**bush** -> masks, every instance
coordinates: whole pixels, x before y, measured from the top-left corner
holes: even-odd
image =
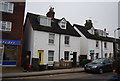
[[[120,53],[116,53],[116,57],[120,57]]]
[[[81,66],[84,67],[84,65],[92,61],[87,59],[82,59],[80,63]]]

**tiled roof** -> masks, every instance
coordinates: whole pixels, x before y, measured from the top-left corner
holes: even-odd
[[[65,29],[61,29],[58,24],[58,21],[59,23],[60,19],[52,19],[51,27],[44,26],[39,24],[38,19],[37,19],[39,15],[40,17],[40,15],[29,13],[27,13],[27,15],[26,20],[28,17],[33,28],[33,30],[41,31],[54,33],[61,34],[74,36],[81,37],[79,33],[75,31],[75,30],[71,24],[67,21],[67,28]]]
[[[106,41],[110,42],[114,42],[116,40],[114,38],[110,37],[106,37],[94,35],[90,34],[87,29],[83,26],[75,24],[73,26],[77,27],[77,28],[86,38],[96,40]],[[118,39],[117,41],[119,41]]]

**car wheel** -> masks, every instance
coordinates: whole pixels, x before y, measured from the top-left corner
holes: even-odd
[[[101,74],[103,73],[103,69],[101,67],[99,70],[100,75]]]

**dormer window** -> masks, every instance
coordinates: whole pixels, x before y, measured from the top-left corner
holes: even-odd
[[[40,21],[40,25],[47,26],[51,27],[51,18],[45,16],[41,16],[39,17]]]
[[[94,28],[93,27],[89,30],[88,31],[90,34],[94,35]]]
[[[66,29],[66,27],[67,21],[63,18],[64,19],[60,19],[62,20],[58,23],[61,29]]]

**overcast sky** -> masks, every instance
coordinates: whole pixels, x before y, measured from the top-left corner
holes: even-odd
[[[53,1],[49,1],[45,0],[45,2],[41,1],[33,0],[27,0],[26,7],[26,12],[30,12],[36,14],[43,15],[45,16],[48,11],[50,6],[54,7],[55,9],[54,8],[55,14],[55,18],[56,18],[60,19],[64,17],[64,18],[72,24],[76,24],[83,25],[85,24],[85,20],[88,19],[89,19],[93,20],[93,24],[95,28],[102,29],[107,28],[108,33],[109,31],[110,36],[114,36],[113,30],[117,29],[118,25],[118,0],[109,0],[109,2],[106,0],[106,2],[100,2],[101,0],[97,1],[99,0],[94,1],[96,0],[91,0],[91,3],[89,0],[89,2],[85,0],[84,2],[82,1],[77,2],[79,1],[72,2],[74,1],[70,2],[72,1],[66,2],[68,1],[64,2],[59,2],[59,0],[58,1],[58,2]]]

